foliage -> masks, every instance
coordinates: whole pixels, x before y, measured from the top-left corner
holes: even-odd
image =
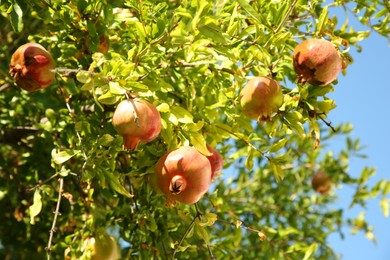
[[[345,62],[353,62],[348,50],[370,35],[370,31],[356,31],[348,23],[348,19],[332,16],[333,9],[341,8],[389,39],[389,6],[377,0],[363,1],[285,1],[169,0],[161,1],[49,0],[31,1],[9,0],[1,2],[0,120],[1,124],[0,147],[0,257],[18,259],[49,256],[60,259],[64,257],[85,258],[84,241],[109,231],[121,241],[123,258],[176,258],[293,259],[332,259],[338,256],[327,243],[327,236],[349,225],[356,232],[362,231],[373,241],[372,227],[364,220],[364,213],[353,219],[345,219],[343,209],[334,209],[338,188],[347,185],[356,188],[350,206],[364,206],[368,199],[380,196],[384,215],[388,217],[390,182],[383,180],[371,188],[366,183],[376,170],[363,168],[361,176],[351,176],[348,171],[348,162],[352,156],[360,156],[359,140],[352,140],[348,135],[352,130],[351,124],[332,126],[326,117],[335,107],[335,102],[326,95],[338,88],[337,83],[323,87],[296,84],[296,75],[292,67],[292,53],[297,43],[307,38],[324,37],[337,46]],[[223,174],[196,206],[165,207],[164,198],[155,192],[149,182],[156,161],[168,151],[183,145],[191,145],[207,155],[206,143],[216,147],[223,156],[225,163]],[[116,104],[130,96],[136,96],[155,104],[161,115],[163,128],[159,138],[130,152],[122,150],[122,140],[112,127],[111,120]],[[57,79],[55,85],[38,92],[28,93],[17,88],[8,74],[10,56],[22,43],[36,41],[50,50],[57,63]],[[259,75],[272,77],[283,86],[284,104],[270,121],[263,124],[252,121],[241,113],[238,94],[248,78]],[[315,193],[310,186],[311,176],[319,169],[328,173],[337,189],[325,197]],[[347,148],[334,152],[326,148],[335,136],[345,136]],[[61,203],[57,221],[53,221],[59,194]],[[49,230],[54,237],[49,241]]]

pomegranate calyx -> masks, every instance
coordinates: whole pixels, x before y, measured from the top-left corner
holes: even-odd
[[[182,176],[174,176],[171,180],[170,184],[169,189],[172,195],[176,195],[183,191],[186,187],[187,182],[186,181]]]

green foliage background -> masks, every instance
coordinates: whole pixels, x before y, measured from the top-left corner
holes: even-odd
[[[356,31],[344,20],[329,14],[333,8],[345,8],[345,15],[354,15],[366,25],[389,39],[389,5],[388,1],[246,1],[174,1],[125,1],[47,0],[33,1],[9,0],[1,1],[0,30],[0,143],[0,257],[4,259],[22,259],[49,255],[53,258],[88,258],[84,243],[87,238],[100,235],[108,231],[121,241],[123,259],[133,258],[250,259],[332,259],[338,256],[327,243],[327,237],[347,225],[355,232],[363,231],[374,242],[373,227],[360,215],[353,219],[345,219],[342,209],[335,209],[333,203],[337,197],[337,189],[325,197],[313,192],[310,183],[312,175],[319,170],[327,172],[338,189],[348,184],[357,190],[351,200],[351,206],[360,205],[364,207],[366,200],[380,195],[384,215],[388,217],[390,182],[383,180],[369,188],[367,182],[376,170],[364,168],[359,178],[348,175],[348,162],[352,156],[361,156],[359,141],[349,138],[352,125],[329,126],[327,115],[338,112],[333,100],[327,98],[328,92],[337,91],[337,83],[323,87],[296,84],[296,75],[292,67],[292,53],[297,43],[307,38],[320,37],[333,41],[346,61],[352,63],[349,48],[360,48],[358,42],[369,36],[370,31]],[[198,204],[202,215],[197,219],[194,205],[166,208],[164,198],[156,194],[149,183],[156,161],[168,151],[183,145],[194,145],[201,153],[206,153],[206,143],[216,147],[225,159],[224,175],[215,181],[210,190]],[[128,94],[147,100],[158,108],[163,122],[163,128],[159,138],[130,152],[122,150],[122,138],[112,129],[111,118],[116,105]],[[32,41],[41,43],[51,52],[57,63],[57,76],[55,84],[41,91],[28,93],[16,87],[8,73],[11,55],[21,44]],[[264,124],[257,123],[242,115],[239,104],[238,94],[249,77],[259,75],[272,77],[283,86],[284,103],[272,120]],[[50,251],[46,251],[61,182],[62,186],[60,210]],[[345,136],[346,148],[337,154],[328,150],[326,145],[337,135]],[[101,39],[108,41],[108,52],[101,48]]]

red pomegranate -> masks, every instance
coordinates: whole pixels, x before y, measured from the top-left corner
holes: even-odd
[[[51,55],[44,47],[39,44],[35,43],[28,43],[19,47],[13,54],[11,58],[10,67],[10,74],[13,78],[15,83],[20,87],[30,92],[45,88],[49,86],[53,81],[56,74],[50,70],[55,69],[55,63]]]
[[[159,112],[152,104],[147,101],[136,98],[134,99],[121,101],[115,110],[112,121],[114,128],[123,138],[124,142],[124,148],[130,150],[134,150],[140,141],[149,142],[157,138],[161,130],[161,120]]]
[[[243,113],[252,119],[255,119],[261,122],[269,120],[272,115],[277,112],[279,107],[283,104],[283,95],[280,87],[278,83],[274,80],[268,77],[262,76],[251,79],[241,91],[240,96],[240,100]]]
[[[211,176],[211,180],[213,180],[217,178],[221,173],[223,168],[223,160],[222,156],[218,153],[218,151],[209,145],[207,145],[208,151],[213,154],[209,156],[207,156],[208,161],[209,160],[211,167],[211,172],[212,172]]]
[[[167,201],[167,205],[173,205],[179,202],[185,204],[192,204],[197,202],[208,190],[211,182],[211,166],[209,161],[205,156],[198,152],[195,148],[187,146],[183,146],[175,150],[169,152],[162,157],[158,162],[155,169],[155,181],[158,188],[166,197]]]
[[[313,85],[324,86],[335,80],[340,72],[342,67],[342,62],[336,49],[331,42],[323,39],[308,39],[297,45],[293,54],[293,66],[296,73],[298,74],[299,82],[304,83],[308,82]]]
[[[312,179],[312,186],[315,191],[320,193],[321,194],[327,194],[332,188],[332,182],[329,176],[323,172],[321,171],[320,171],[316,173],[315,174]]]

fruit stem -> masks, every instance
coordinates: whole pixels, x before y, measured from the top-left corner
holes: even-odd
[[[196,211],[196,215],[195,218],[199,218],[197,219],[202,220],[200,218],[203,214],[199,209],[198,203],[196,203],[198,202],[194,203]]]
[[[134,102],[134,99],[133,98],[129,98],[126,93],[126,96],[128,99],[133,108],[134,117],[134,121],[137,125],[138,128],[140,128],[139,118],[138,115],[136,106]]]

